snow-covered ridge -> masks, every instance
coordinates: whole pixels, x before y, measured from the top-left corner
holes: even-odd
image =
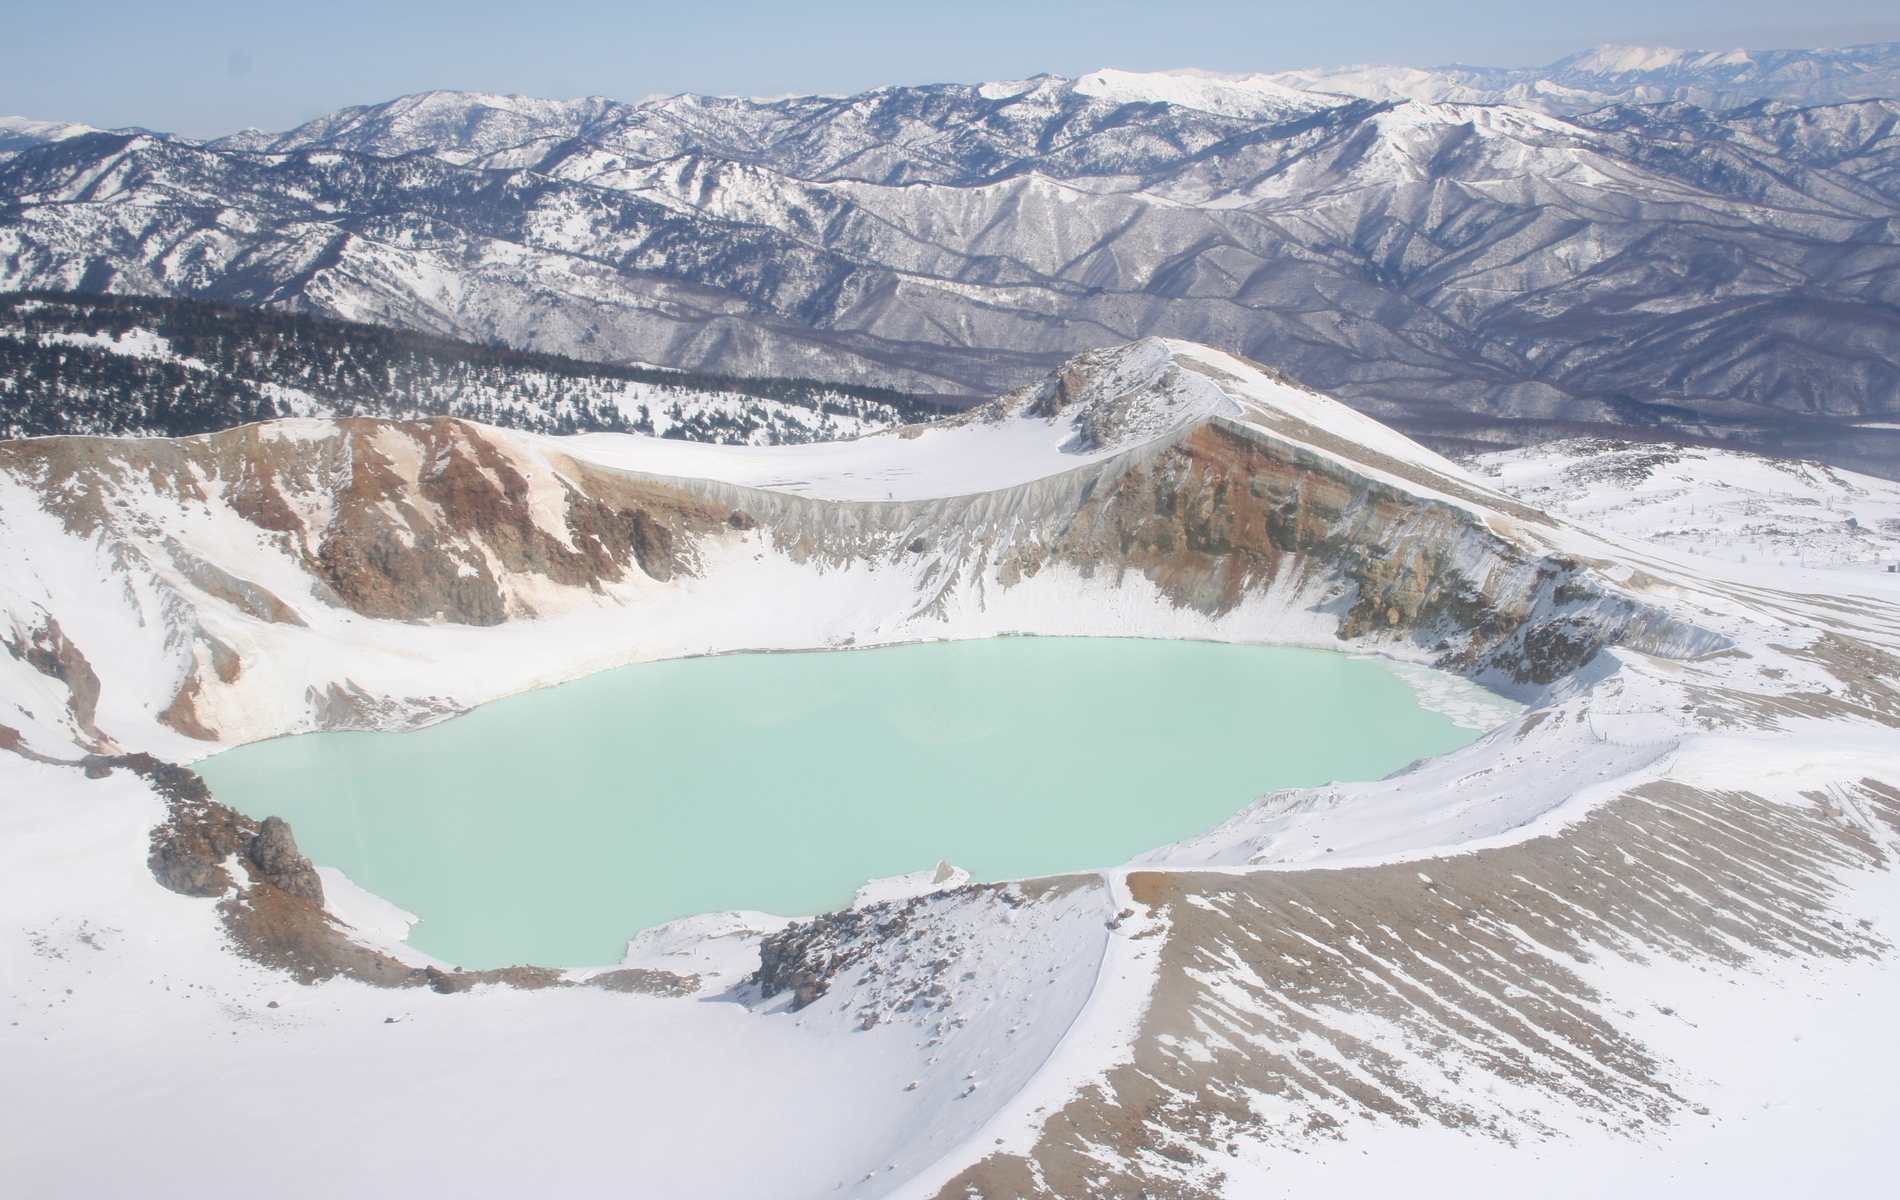
[[[1606,44],[1560,60],[1556,67],[1566,71],[1605,75],[1620,75],[1650,73],[1658,71],[1746,65],[1753,61],[1745,50],[1690,51],[1671,47],[1634,44]]]
[[[1900,43],[1888,42],[1838,48],[1750,51],[1739,49],[1689,49],[1643,44],[1605,44],[1573,54],[1541,67],[1355,65],[1285,71],[1264,77],[1283,86],[1377,99],[1516,104],[1555,114],[1577,113],[1615,103],[1689,102],[1712,108],[1731,108],[1766,99],[1798,104],[1815,104],[1900,95]]]
[[[1253,75],[1227,76],[1201,72],[1136,72],[1105,68],[1079,77],[1073,83],[1076,94],[1129,103],[1153,103],[1170,104],[1228,116],[1242,116],[1259,120],[1282,120],[1323,110],[1334,105],[1333,98],[1281,83],[1269,76]]]
[[[1083,354],[1054,376],[957,417],[848,441],[769,449],[676,442],[602,434],[562,440],[561,448],[598,465],[662,476],[697,478],[830,500],[909,501],[979,494],[1047,478],[1145,446],[1163,442],[1216,418],[1279,427],[1291,422],[1338,438],[1326,453],[1351,459],[1354,449],[1405,462],[1463,487],[1483,487],[1462,468],[1344,405],[1217,350],[1176,340],[1151,338],[1122,347]],[[1361,470],[1378,471],[1370,462],[1352,461]]]
[[[93,127],[78,123],[48,120],[38,120],[14,116],[0,116],[0,161],[11,153],[41,144],[60,141],[100,131]]]
[[[1206,351],[1149,338],[1130,347],[1084,355],[1058,378],[1024,389],[960,417],[844,441],[766,450],[593,434],[561,443],[565,450],[596,464],[655,475],[697,478],[831,500],[910,501],[979,494],[1047,478],[1180,433],[1214,416],[1239,416],[1241,406],[1209,378],[1181,368],[1181,357]]]

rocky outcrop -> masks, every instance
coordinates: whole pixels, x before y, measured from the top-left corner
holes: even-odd
[[[256,868],[255,877],[292,895],[322,906],[324,899],[321,882],[310,860],[300,853],[288,823],[276,816],[264,818],[246,849],[248,860]]]
[[[900,899],[858,906],[793,923],[760,941],[760,969],[749,979],[767,1001],[790,992],[789,1011],[797,1012],[825,996],[837,979],[892,945],[913,941],[936,932],[929,928],[931,911],[942,904],[959,905],[979,899],[1013,909],[1025,903],[1015,888],[996,884],[974,884]],[[910,994],[901,1001],[905,1009],[943,997],[939,975],[944,962],[934,956],[924,963],[925,971],[911,980]]]
[[[67,637],[56,619],[47,614],[36,628],[28,629],[15,628],[9,637],[0,638],[0,642],[14,658],[21,660],[38,672],[65,685],[69,695],[67,707],[72,724],[91,749],[100,750],[110,746],[110,740],[99,729],[95,721],[101,685],[99,677],[84,654]]]
[[[691,538],[723,526],[729,513],[705,509],[671,488],[565,460],[557,464],[524,453],[503,434],[455,419],[410,423],[346,418],[313,439],[281,437],[269,426],[250,426],[204,437],[171,441],[52,438],[0,444],[0,469],[39,482],[51,508],[75,535],[115,534],[123,519],[103,498],[135,489],[196,505],[219,501],[265,534],[276,535],[311,576],[319,599],[369,618],[489,625],[535,612],[523,595],[541,584],[592,591],[634,569],[662,582],[693,570]],[[190,585],[256,619],[300,625],[303,619],[282,598],[167,537],[152,549]]]
[[[356,941],[324,911],[321,882],[309,860],[298,851],[288,824],[274,817],[259,823],[215,801],[196,772],[141,754],[89,760],[89,764],[108,769],[128,769],[144,777],[167,805],[167,818],[151,831],[148,863],[154,877],[167,888],[186,895],[218,899],[217,910],[236,951],[249,959],[284,970],[303,983],[344,976],[382,985],[420,986],[425,982],[420,971]]]
[[[675,997],[693,994],[700,986],[700,977],[649,968],[621,968],[591,975],[584,981],[585,985],[617,993]]]
[[[138,754],[88,760],[99,767],[129,769],[145,777],[168,803],[169,817],[152,831],[149,864],[156,879],[171,890],[194,896],[220,896],[252,884],[268,885],[320,909],[325,901],[321,882],[310,860],[299,852],[289,824],[275,815],[258,822],[214,801],[201,777],[187,769]],[[246,879],[233,879],[229,868],[234,863],[244,871]]]
[[[257,836],[257,823],[212,800],[209,789],[195,772],[141,753],[103,761],[103,767],[128,769],[148,779],[156,793],[167,802],[168,817],[151,832],[148,863],[154,876],[165,887],[185,895],[208,897],[222,896],[240,884],[227,867],[233,857],[246,854]]]
[[[895,939],[908,927],[909,911],[917,905],[912,901],[845,910],[794,923],[760,941],[760,968],[751,979],[766,1000],[790,992],[790,1011],[798,1011],[822,997],[839,974],[866,956],[877,939]]]
[[[164,544],[170,560],[193,585],[208,595],[231,605],[247,615],[264,622],[304,625],[303,619],[281,599],[259,584],[238,577],[193,553],[172,538]],[[268,514],[258,514],[265,520],[272,519]],[[270,529],[270,525],[260,524],[260,528]]]
[[[760,969],[750,978],[765,1000],[790,992],[789,1011],[798,1011],[824,996],[839,976],[871,955],[879,945],[905,938],[914,915],[932,901],[930,896],[917,897],[852,908],[794,923],[762,940],[760,947]]]
[[[485,986],[503,986],[532,991],[554,988],[589,987],[622,994],[673,997],[690,995],[699,989],[699,977],[648,968],[623,968],[595,973],[577,981],[558,969],[532,966],[512,966],[476,971],[446,970],[430,967],[421,972],[422,979],[431,990],[447,995],[466,993]]]
[[[443,994],[459,994],[490,984],[530,990],[584,986],[626,994],[681,997],[698,990],[698,977],[648,968],[621,968],[574,980],[561,970],[527,965],[476,971],[411,966],[356,940],[325,911],[322,882],[311,861],[299,851],[290,824],[275,816],[257,822],[216,801],[196,772],[143,754],[91,757],[77,764],[96,776],[126,768],[145,778],[167,805],[167,818],[151,831],[148,864],[155,879],[170,890],[189,896],[219,899],[218,910],[235,949],[248,958],[284,970],[305,983],[341,976],[381,986],[424,987]]]

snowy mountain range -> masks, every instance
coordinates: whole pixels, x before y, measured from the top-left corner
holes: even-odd
[[[984,395],[1033,377],[1079,349],[1151,334],[1186,337],[1246,354],[1445,447],[1644,428],[1818,455],[1862,470],[1900,470],[1900,370],[1882,349],[1900,339],[1900,112],[1889,84],[1900,50],[1879,47],[1760,56],[1617,50],[1578,56],[1539,74],[1392,71],[1230,78],[1120,72],[764,101],[685,95],[632,104],[434,92],[341,111],[279,135],[250,131],[202,143],[146,133],[58,133],[0,160],[0,287],[136,292],[270,305],[608,361],[869,381],[944,395]],[[1561,86],[1576,103],[1531,100]]]
[[[1692,50],[1646,45],[1604,45],[1573,54],[1541,68],[1504,68],[1455,65],[1422,69],[1388,66],[1363,66],[1281,72],[1262,77],[1281,86],[1373,98],[1465,103],[1508,103],[1555,114],[1577,113],[1614,104],[1677,103],[1722,110],[1767,101],[1813,106],[1900,95],[1900,43],[1878,43],[1830,49]]]
[[[1900,580],[1846,540],[1805,563],[1785,552],[1826,523],[1888,529],[1894,487],[1732,453],[1574,442],[1457,464],[1338,402],[1222,350],[1153,337],[1089,352],[972,412],[852,441],[763,448],[601,432],[561,438],[454,419],[286,418],[189,438],[34,437],[0,444],[0,1043],[9,1079],[0,1165],[29,1195],[203,1192],[206,1129],[232,1170],[292,1172],[326,1191],[493,1194],[628,1182],[657,1196],[984,1197],[1354,1195],[1468,1196],[1477,1190],[1542,1195],[1802,1194],[1882,1177],[1900,1104],[1892,1021],[1900,990]],[[1021,633],[1161,637],[1328,647],[1391,659],[1429,702],[1494,688],[1486,735],[1382,779],[1274,791],[1196,837],[1074,875],[973,885],[954,870],[884,881],[833,915],[707,914],[632,934],[620,963],[462,971],[407,946],[401,912],[213,798],[187,764],[221,747],[315,729],[401,729],[622,663],[741,649],[821,649]],[[650,764],[616,761],[605,787],[644,783]]]

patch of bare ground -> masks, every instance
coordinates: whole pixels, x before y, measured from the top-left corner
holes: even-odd
[[[1658,782],[1629,791],[1562,833],[1454,858],[1354,869],[1237,874],[1144,872],[1128,877],[1135,899],[1165,915],[1168,932],[1158,981],[1129,1062],[1048,1118],[1027,1155],[995,1153],[967,1169],[939,1192],[942,1197],[1215,1197],[1221,1189],[1220,1161],[1237,1139],[1293,1144],[1361,1120],[1438,1125],[1508,1140],[1549,1132],[1539,1107],[1627,1132],[1666,1122],[1687,1102],[1670,1082],[1668,1066],[1621,1025],[1616,1008],[1584,979],[1584,965],[1602,956],[1678,958],[1744,968],[1761,958],[1878,956],[1892,949],[1874,930],[1840,922],[1830,908],[1845,873],[1889,867],[1900,836],[1900,789],[1875,779],[1843,783],[1795,804]]]
[[[1791,658],[1806,660],[1823,666],[1839,688],[1822,691],[1809,690],[1770,694],[1739,687],[1698,684],[1691,692],[1694,714],[1706,727],[1774,727],[1784,719],[1841,718],[1900,728],[1900,659],[1865,641],[1829,631],[1807,646],[1777,646],[1773,648]],[[1779,680],[1786,671],[1770,668],[1760,674]]]
[[[1829,632],[1807,647],[1789,651],[1794,657],[1806,657],[1821,664],[1841,683],[1848,702],[1859,706],[1885,724],[1900,726],[1900,658],[1858,639]]]

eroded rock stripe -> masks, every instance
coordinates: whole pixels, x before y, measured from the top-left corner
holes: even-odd
[[[1849,782],[1794,802],[1657,782],[1629,791],[1562,834],[1421,863],[1322,871],[1138,872],[1128,882],[1138,900],[1165,914],[1170,931],[1152,1003],[1133,1047],[1133,1061],[1050,1117],[1029,1155],[991,1155],[944,1187],[941,1197],[1217,1196],[1228,1145],[1240,1139],[1288,1144],[1363,1119],[1446,1126],[1509,1140],[1551,1132],[1558,1114],[1631,1133],[1669,1120],[1688,1100],[1671,1081],[1669,1067],[1625,1028],[1616,1007],[1587,980],[1593,960],[1662,956],[1746,968],[1763,957],[1872,956],[1893,949],[1876,929],[1839,920],[1831,904],[1848,872],[1888,868],[1900,844],[1900,789],[1873,779]]]

